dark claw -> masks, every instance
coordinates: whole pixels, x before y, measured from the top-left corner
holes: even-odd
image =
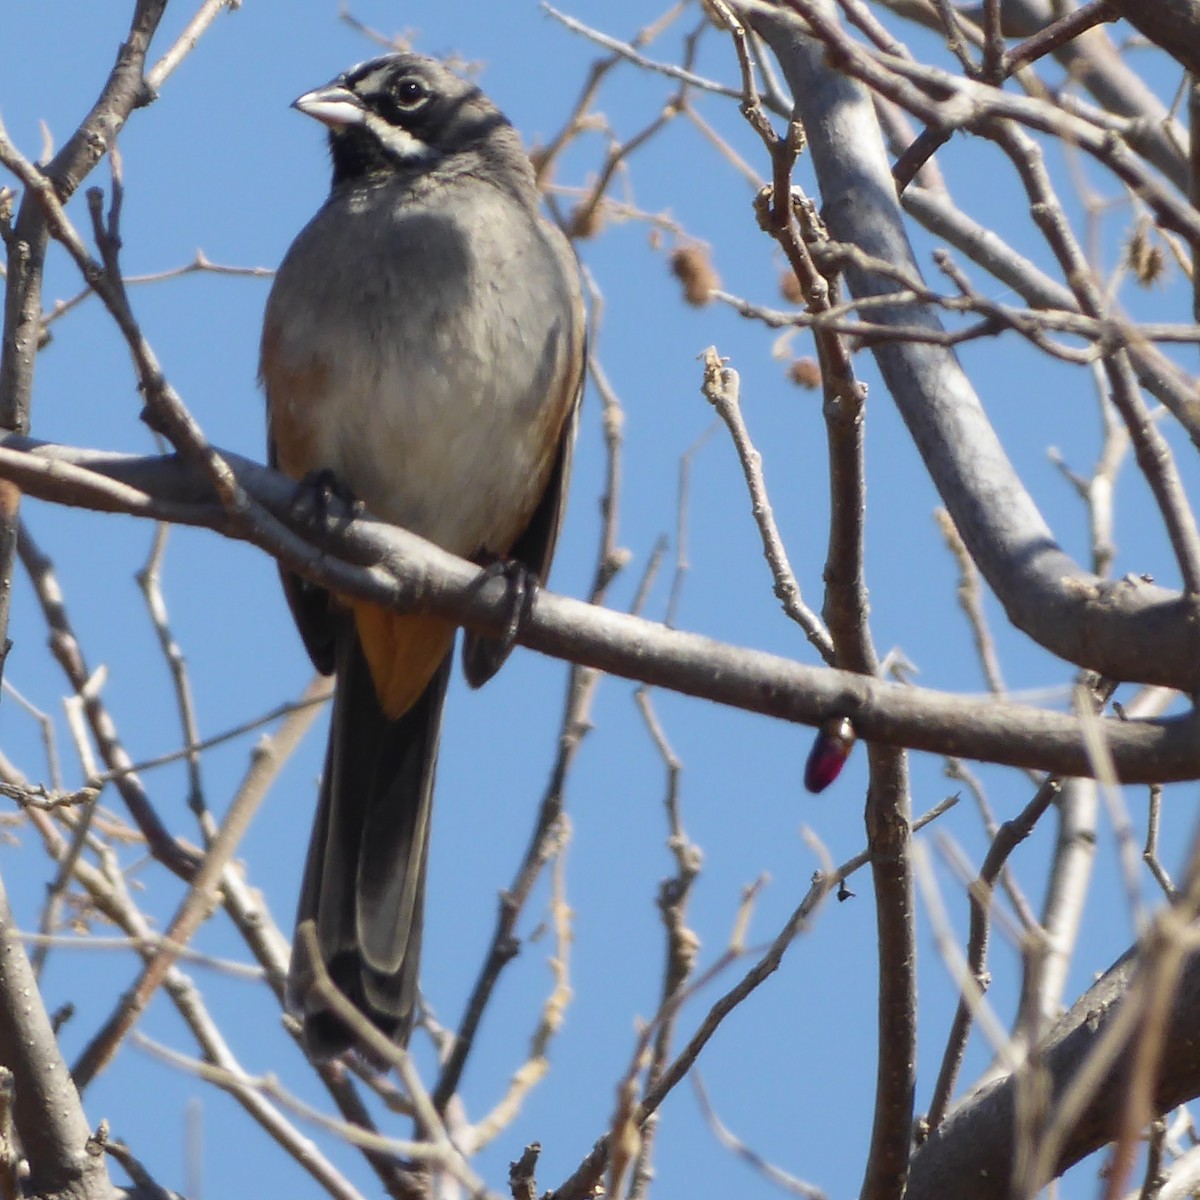
[[[363,507],[344,482],[330,468],[321,468],[308,473],[297,485],[291,509],[296,519],[317,527],[329,525],[331,518],[330,509],[336,502],[349,508],[352,515],[357,515]]]
[[[503,632],[496,641],[499,654],[504,658],[511,652],[524,625],[531,619],[536,603],[539,581],[533,572],[521,562],[514,560],[498,560],[487,564],[479,577],[477,586],[482,587],[492,579],[501,578],[505,581],[508,591],[509,612]]]

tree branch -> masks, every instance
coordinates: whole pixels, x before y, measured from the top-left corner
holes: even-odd
[[[1082,723],[1074,717],[1029,706],[891,684],[853,673],[804,666],[789,659],[723,643],[549,593],[540,593],[538,604],[516,640],[543,653],[700,698],[797,723],[817,725],[829,717],[846,716],[862,738],[884,744],[1086,777],[1095,776]],[[335,501],[329,505],[330,528],[314,530],[294,515],[296,482],[229,452],[220,452],[242,488],[275,517],[262,540],[274,548],[277,528],[303,524],[312,542],[288,531],[282,558],[290,568],[327,587],[404,611],[435,612],[481,632],[496,633],[507,627],[510,606],[503,581],[482,579],[478,568],[401,529],[353,514]],[[74,450],[10,436],[0,441],[0,478],[8,477],[30,495],[79,506],[200,526],[261,545],[255,522],[232,518],[220,505],[201,471],[173,457],[135,457]],[[1170,782],[1200,777],[1200,717],[1191,713],[1180,717],[1128,721],[1106,718],[1098,723],[1118,778],[1126,782]],[[1137,601],[1142,585],[1127,583],[1110,593]]]
[[[102,1152],[93,1153],[89,1147],[90,1131],[78,1095],[62,1057],[0,881],[0,1060],[13,1074],[16,1125],[29,1166],[29,1178],[24,1181],[30,1195],[46,1197],[68,1192],[74,1200],[110,1200],[113,1194]]]
[[[977,565],[1003,604],[1012,623],[1057,656],[1116,680],[1139,679],[1146,674],[1146,657],[1174,657],[1165,644],[1178,651],[1169,680],[1150,680],[1191,691],[1200,679],[1200,628],[1194,603],[1154,586],[1139,591],[1137,618],[1126,608],[1120,617],[1106,603],[1116,586],[1079,567],[1060,547],[1004,451],[969,380],[952,351],[939,346],[880,342],[871,347],[889,390],[938,489]],[[824,199],[823,214],[834,239],[854,245],[870,256],[920,274],[907,237],[870,98],[861,84],[830,66],[825,45],[805,32],[806,26],[786,9],[757,0],[739,0],[738,7],[749,15],[781,62],[809,136],[811,154]],[[881,275],[858,268],[852,259],[845,270],[850,288],[856,297],[894,295],[897,285]],[[943,328],[935,311],[911,305],[874,311],[877,323],[925,324],[939,333]],[[1200,415],[1189,427],[1194,437],[1200,429]]]
[[[907,1200],[928,1200],[968,1192],[974,1200],[1007,1200],[1017,1151],[1016,1101],[1020,1085],[1017,1075],[1009,1075],[981,1089],[958,1107],[915,1153],[912,1160]],[[1043,1040],[1037,1051],[1038,1068],[1044,1075],[1047,1111],[1051,1112],[1086,1064],[1090,1053],[1117,1020],[1138,968],[1137,954],[1131,950],[1080,998]],[[1200,953],[1189,955],[1172,1002],[1164,1043],[1171,1047],[1154,1090],[1153,1109],[1160,1115],[1200,1094]],[[1125,1081],[1138,1041],[1134,1037],[1090,1094],[1090,1102],[1063,1142],[1054,1169],[1057,1175],[1119,1134],[1127,1100]]]

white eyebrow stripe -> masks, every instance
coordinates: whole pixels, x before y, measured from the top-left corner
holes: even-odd
[[[370,94],[382,90],[382,84],[386,82],[393,68],[389,64],[377,68],[369,74],[355,80],[352,89],[358,94]],[[357,70],[364,64],[360,64],[347,74],[352,77]]]

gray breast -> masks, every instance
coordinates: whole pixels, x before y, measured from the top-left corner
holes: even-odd
[[[486,546],[503,553],[531,512],[548,470],[546,439],[556,440],[570,358],[576,289],[552,232],[518,198],[466,175],[416,193],[394,185],[359,188],[335,194],[297,240],[281,268],[268,307],[268,328],[278,324],[279,351],[288,369],[316,381],[312,395],[294,399],[292,417],[304,425],[318,466],[332,469],[371,510],[464,555]]]

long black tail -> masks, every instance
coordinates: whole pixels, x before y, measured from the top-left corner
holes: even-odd
[[[353,621],[347,616],[337,631],[335,696],[325,768],[299,899],[297,922],[314,921],[321,955],[334,982],[377,1027],[402,1044],[408,1040],[416,1008],[431,809],[442,712],[452,656],[449,652],[417,702],[400,718],[392,721],[382,712]],[[303,1015],[306,1045],[313,1055],[326,1058],[347,1049],[354,1041],[349,1029],[312,995],[301,955],[294,953],[288,983],[289,1006]]]

